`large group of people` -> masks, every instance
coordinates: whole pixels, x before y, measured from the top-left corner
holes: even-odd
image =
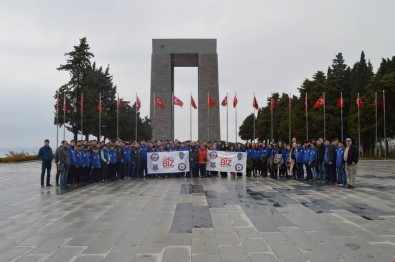
[[[44,146],[40,148],[38,156],[42,161],[41,186],[44,187],[45,172],[47,173],[46,186],[51,186],[50,181],[51,162],[54,158],[57,167],[56,180],[56,185],[65,188],[72,186],[78,186],[88,183],[96,183],[110,181],[122,181],[126,179],[150,178],[228,176],[226,172],[206,171],[207,155],[207,150],[246,152],[247,156],[247,176],[260,176],[264,177],[303,180],[318,183],[335,185],[354,189],[356,177],[356,167],[359,155],[356,147],[352,145],[352,140],[348,137],[344,143],[336,138],[332,140],[320,138],[316,140],[307,140],[302,143],[293,138],[290,145],[282,141],[268,143],[264,141],[243,144],[239,143],[234,144],[217,141],[213,142],[190,141],[182,142],[177,140],[171,141],[154,141],[150,142],[142,141],[135,141],[131,142],[118,140],[111,142],[83,141],[62,141],[61,145],[53,152],[49,145],[49,140],[44,140]],[[190,171],[185,173],[159,174],[152,175],[147,173],[147,152],[165,152],[167,151],[189,151]],[[234,175],[242,175],[240,172]]]

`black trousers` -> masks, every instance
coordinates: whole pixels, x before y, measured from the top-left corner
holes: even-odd
[[[207,176],[206,169],[206,163],[199,163],[200,176],[204,177]]]
[[[51,161],[42,161],[42,165],[41,180],[41,185],[44,185],[44,182],[45,172],[47,172],[46,185],[49,185],[50,183],[50,176],[51,168],[52,164]]]
[[[117,166],[116,165],[118,164],[114,163],[110,163],[108,167],[108,179],[112,181],[115,180],[116,176],[116,170]]]

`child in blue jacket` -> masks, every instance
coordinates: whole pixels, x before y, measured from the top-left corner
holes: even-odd
[[[295,154],[297,169],[297,180],[300,180],[304,178],[303,160],[303,156],[304,152],[302,146],[300,142],[298,142],[297,147],[295,150]]]
[[[90,163],[92,171],[92,182],[96,183],[99,182],[101,171],[101,159],[99,151],[99,149],[94,147],[93,152],[90,156]]]

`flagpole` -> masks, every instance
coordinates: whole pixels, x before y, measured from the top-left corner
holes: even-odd
[[[271,115],[271,141],[273,141],[273,97],[271,97],[270,107]]]
[[[172,91],[171,104],[171,138],[174,142],[174,94]]]
[[[306,91],[305,98],[305,109],[306,125],[306,135],[307,141],[309,137],[308,120],[308,108],[307,97],[307,93]]]
[[[291,147],[291,94],[289,94],[289,102],[288,106],[289,112],[289,144]]]
[[[252,142],[255,141],[255,135],[256,137],[255,130],[255,106],[254,104],[253,119],[253,138]],[[253,93],[254,97],[254,102],[255,100],[255,93]]]
[[[59,140],[58,136],[59,130],[58,123],[59,125],[59,106],[60,108],[59,101],[59,95],[57,91],[57,97],[56,112],[56,148],[60,147],[59,146],[58,140]]]
[[[100,143],[101,137],[101,116],[102,112],[101,97],[101,93],[99,93],[99,103],[100,107],[99,114],[99,131],[98,140]]]
[[[190,141],[192,141],[192,102],[191,104],[192,100],[192,95],[190,92]]]
[[[156,117],[155,119],[156,109],[155,98],[156,96],[154,92],[153,95],[153,100],[154,98],[153,105],[153,120],[152,125],[154,122],[156,127]],[[153,140],[155,141],[156,136],[155,132],[156,134],[155,129],[157,127],[153,128]]]
[[[378,134],[377,117],[377,108],[378,110],[377,101],[378,103],[377,96],[377,92],[375,92],[375,101],[374,105],[375,117],[375,141],[374,154],[376,157],[377,151]]]
[[[383,90],[383,106],[382,104],[383,108],[383,123],[384,139],[384,155],[386,159],[387,153],[387,149],[386,132],[386,116],[385,99],[385,90]]]
[[[65,128],[66,118],[65,120],[66,114],[66,106],[64,105],[67,105],[66,101],[66,97],[64,92],[64,97],[63,104],[64,102],[63,109],[63,121],[64,119],[63,128],[63,140],[65,140]]]
[[[208,94],[207,100],[208,114],[208,138],[207,142],[211,141],[210,140],[210,115],[209,110],[210,106],[208,102],[209,100],[209,91]]]
[[[238,138],[237,131],[237,104],[235,107],[235,141],[237,144],[237,136]],[[235,93],[235,98],[237,95],[237,93]]]
[[[136,92],[136,96],[135,111],[135,139],[137,143],[138,136],[137,133],[138,135],[137,131],[138,133],[137,118],[138,117],[137,110],[137,94]]]
[[[341,140],[344,141],[343,130],[343,100],[342,91],[341,94],[341,101],[340,105],[341,111]]]
[[[323,120],[324,124],[324,139],[326,139],[326,103],[325,92],[323,92],[323,103],[324,111],[323,109],[324,113],[324,122]]]
[[[116,131],[117,135],[117,139],[119,139],[119,96],[117,93],[117,124],[116,122],[117,126]]]
[[[227,129],[226,128],[227,132],[226,130],[227,134],[227,142],[229,142],[228,137],[228,103],[229,105],[228,100],[228,93],[226,93],[226,97],[227,101],[226,100],[227,104],[227,109],[226,107],[227,111],[226,114],[227,112],[227,119],[226,123]]]
[[[81,102],[80,106],[81,116],[81,140],[83,140],[83,93],[81,93]]]
[[[358,96],[357,101],[358,101],[357,105],[358,111],[358,149],[359,153],[358,153],[360,157],[361,151],[361,147],[360,142],[361,144],[360,135],[360,110],[359,106],[360,108],[360,102],[359,93],[358,91]]]

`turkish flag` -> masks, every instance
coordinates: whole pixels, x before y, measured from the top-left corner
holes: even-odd
[[[119,111],[121,107],[122,106],[118,95],[117,102],[117,110]]]
[[[100,114],[102,111],[102,104],[100,100],[97,108],[97,110]]]
[[[197,106],[192,96],[191,97],[191,106],[195,109],[197,109]]]
[[[364,108],[364,104],[360,97],[358,95],[358,98],[356,100],[357,107],[360,109],[363,109]]]
[[[178,98],[174,96],[173,97],[173,104],[176,105],[180,106],[181,108],[183,106],[183,102]]]
[[[157,96],[155,98],[155,104],[161,108],[161,109],[165,109],[165,105],[163,101]]]
[[[60,106],[59,96],[57,94],[57,99],[55,107],[56,112],[59,112]]]
[[[314,105],[313,109],[314,107],[314,109],[318,109],[323,106],[325,102],[323,96],[320,96]]]
[[[66,98],[64,98],[63,105],[63,111],[66,112],[67,110],[67,103]]]
[[[238,103],[238,100],[236,96],[234,96],[233,102],[233,106],[235,109]]]
[[[210,107],[214,105],[215,105],[215,100],[210,96],[208,96],[207,103],[208,106]]]
[[[222,106],[226,106],[227,104],[227,96],[222,100],[221,104]]]
[[[259,108],[259,106],[255,96],[254,95],[253,102],[253,106],[255,110],[258,110]]]
[[[81,94],[80,103],[80,112],[83,112],[83,97]]]
[[[309,111],[308,110],[307,93],[305,97],[304,108],[305,112]]]
[[[136,96],[136,103],[137,111],[139,111],[141,107],[141,102],[138,96]]]
[[[274,110],[276,106],[275,103],[274,99],[272,96],[270,106],[270,110]]]
[[[339,107],[343,108],[344,106],[344,102],[342,97],[340,97],[337,101],[336,107]]]

